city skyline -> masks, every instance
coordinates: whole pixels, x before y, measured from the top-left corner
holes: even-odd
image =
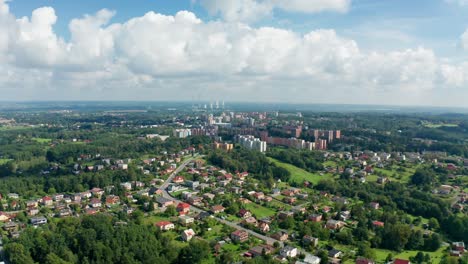
[[[0,1],[0,30],[7,33],[0,36],[0,70],[6,74],[0,77],[0,90],[4,101],[91,100],[121,100],[190,101],[192,97],[208,102],[224,98],[228,101],[327,104],[350,104],[448,106],[464,107],[468,92],[467,64],[468,34],[465,18],[468,13],[468,2],[463,0],[399,1],[339,0],[326,1],[316,0],[263,0],[222,1],[204,0],[156,1],[84,1],[77,3],[66,1]]]

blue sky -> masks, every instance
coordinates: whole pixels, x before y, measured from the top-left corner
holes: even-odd
[[[0,90],[8,95],[6,100],[80,99],[85,100],[99,99],[105,94],[109,100],[146,100],[149,94],[154,99],[188,99],[195,95],[211,99],[225,96],[237,101],[250,101],[254,100],[323,103],[380,103],[414,105],[465,105],[458,95],[454,101],[452,94],[468,95],[468,62],[468,0],[185,0],[134,0],[130,1],[92,0],[69,1],[65,0],[0,0],[0,10],[7,10],[0,13],[0,30],[8,32],[4,38],[0,38],[0,70],[8,73],[7,78],[0,78]],[[324,90],[332,91],[317,97]]]

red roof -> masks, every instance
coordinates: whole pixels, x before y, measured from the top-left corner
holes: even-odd
[[[385,225],[384,222],[377,221],[373,221],[373,225],[376,226],[383,227]]]
[[[52,198],[48,196],[44,196],[46,197],[43,197],[43,201],[48,201],[52,200]]]
[[[408,260],[399,259],[395,259],[394,264],[410,264],[410,261]]]
[[[159,227],[167,226],[168,225],[172,224],[171,222],[167,221],[161,221],[155,224],[155,225]]]
[[[180,202],[177,206],[177,208],[185,208],[183,209],[187,208],[190,208],[190,205],[186,203],[181,202],[181,204]]]

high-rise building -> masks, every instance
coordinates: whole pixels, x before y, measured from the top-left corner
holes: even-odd
[[[189,129],[177,129],[173,131],[173,136],[177,138],[187,138],[185,137],[191,136],[191,130]]]
[[[260,139],[250,135],[242,136],[244,135],[238,135],[236,138],[237,142],[244,147],[251,150],[256,150],[262,152],[266,152],[267,148],[267,142],[260,140]]]
[[[340,139],[341,137],[341,131],[340,130],[336,130],[335,133],[335,139]]]

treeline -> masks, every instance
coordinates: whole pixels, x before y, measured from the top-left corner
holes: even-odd
[[[237,146],[233,151],[229,152],[219,151],[213,151],[208,157],[208,161],[212,164],[232,172],[241,172],[246,171],[254,175],[257,179],[270,181],[274,179],[279,179],[283,181],[288,181],[291,175],[289,171],[276,165],[272,162],[270,162],[266,156],[260,152],[248,150]]]
[[[323,170],[323,157],[317,152],[306,151],[302,151],[290,149],[273,149],[268,152],[268,156],[272,157],[285,163],[289,163],[305,170],[313,172],[316,171]]]
[[[116,219],[103,214],[92,216],[86,216],[81,219],[77,218],[69,218],[61,220],[56,224],[50,223],[47,228],[28,228],[23,232],[18,240],[8,242],[5,247],[6,257],[13,263],[24,264],[41,263],[52,264],[63,263],[149,263],[172,264],[199,263],[211,256],[211,250],[208,242],[202,240],[194,239],[184,247],[176,246],[173,240],[163,235],[154,226],[138,225],[132,222],[119,223]]]
[[[361,184],[351,180],[339,180],[337,181],[323,180],[316,187],[317,189],[346,197],[357,197],[365,203],[373,202],[377,202],[388,211],[395,211],[400,210],[411,215],[437,219],[440,224],[442,230],[453,240],[466,240],[468,237],[468,216],[465,215],[461,216],[454,215],[449,209],[449,204],[441,199],[433,196],[429,193],[412,188],[397,182],[391,182],[382,186],[375,183]]]

